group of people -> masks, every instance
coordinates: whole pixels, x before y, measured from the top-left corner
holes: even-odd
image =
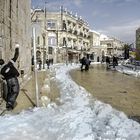
[[[0,59],[0,70],[1,78],[4,80],[6,80],[6,83],[7,93],[5,93],[6,95],[5,99],[6,103],[6,108],[7,110],[11,110],[15,107],[16,103],[17,95],[18,97],[20,87],[19,86],[19,82],[17,77],[19,76],[19,72],[18,71],[14,65],[17,59],[18,59],[19,53],[19,45],[17,44],[15,49],[15,53],[13,58],[7,63],[5,63],[3,59]]]
[[[81,65],[81,71],[85,70],[86,71],[90,70],[89,69],[89,66],[91,62],[88,58],[84,56],[80,61]],[[84,67],[85,65],[85,69]]]
[[[46,59],[47,69],[49,69],[51,63],[53,66],[53,59]],[[39,61],[38,59],[38,62],[39,68],[37,69],[41,70],[42,64],[41,58]]]
[[[118,65],[118,58],[115,56],[113,56],[112,61],[113,68],[116,68],[114,67]],[[106,61],[107,69],[109,69],[111,65],[111,61],[109,56],[106,56]]]

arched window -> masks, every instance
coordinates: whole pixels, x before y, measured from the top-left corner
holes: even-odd
[[[49,37],[48,38],[48,45],[51,46],[56,46],[56,37],[51,36]]]

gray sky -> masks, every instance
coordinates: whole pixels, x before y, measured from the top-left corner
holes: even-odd
[[[49,9],[58,10],[61,5],[71,11],[75,14],[76,13],[89,23],[90,29],[94,30],[107,35],[115,37],[125,42],[130,43],[135,41],[135,31],[139,26],[140,28],[140,0],[46,0],[46,6]],[[44,7],[45,1],[45,0],[32,0],[32,8],[34,5],[34,8],[41,7],[39,8]]]

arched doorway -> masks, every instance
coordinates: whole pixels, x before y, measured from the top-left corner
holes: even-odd
[[[38,50],[36,53],[36,58],[38,63],[41,59],[41,52]]]

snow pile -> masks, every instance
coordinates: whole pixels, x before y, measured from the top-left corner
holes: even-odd
[[[129,140],[127,139],[134,140],[140,140],[140,126],[138,123],[127,118],[125,114],[114,109],[109,105],[96,100],[91,98],[89,93],[82,87],[78,86],[70,77],[68,73],[69,70],[74,68],[78,66],[66,66],[58,66],[53,69],[56,71],[56,80],[59,84],[61,95],[60,100],[62,104],[58,106],[54,103],[49,104],[47,107],[36,108],[33,110],[25,111],[18,115],[12,116],[8,116],[0,117],[0,140],[17,140],[19,139],[24,140],[96,140]]]
[[[136,70],[125,67],[121,65],[117,66],[116,65],[116,70],[122,73],[130,75],[137,77],[140,77],[140,70]]]

